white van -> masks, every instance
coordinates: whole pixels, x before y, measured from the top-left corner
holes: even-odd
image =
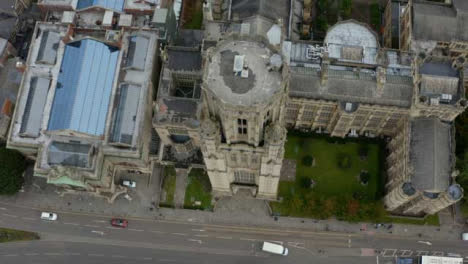
[[[288,254],[288,250],[287,248],[280,245],[268,242],[263,242],[262,250],[270,253],[277,254],[285,256],[289,255]]]

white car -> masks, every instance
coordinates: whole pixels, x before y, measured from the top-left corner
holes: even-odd
[[[468,233],[462,233],[462,240],[464,241],[468,241]]]
[[[127,180],[123,180],[122,183],[123,186],[127,186],[128,187],[134,188],[136,187],[136,183],[135,181]]]
[[[41,215],[41,219],[44,220],[54,221],[57,220],[58,217],[56,213],[46,212],[42,212]]]

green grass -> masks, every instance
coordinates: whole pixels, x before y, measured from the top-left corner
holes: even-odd
[[[392,217],[388,216],[383,219],[383,222],[390,223],[403,224],[424,225],[440,226],[438,214],[433,214],[435,215],[430,215],[425,218],[420,220],[418,219],[407,218],[399,217]]]
[[[164,177],[163,188],[165,195],[166,193],[165,201],[160,203],[160,206],[169,207],[173,207],[174,205],[174,197],[176,185],[176,173],[174,167],[170,166],[166,166],[165,168],[164,166]]]
[[[0,243],[10,242],[17,241],[37,240],[41,237],[36,233],[12,229],[0,228]]]
[[[211,202],[212,198],[211,191],[211,185],[208,176],[204,170],[200,169],[192,169],[188,176],[188,182],[185,195],[184,208],[190,209],[194,209],[211,210],[212,208]],[[202,205],[197,206],[194,202],[196,201],[200,201]]]

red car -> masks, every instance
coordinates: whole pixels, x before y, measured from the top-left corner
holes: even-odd
[[[128,225],[128,221],[124,219],[121,219],[115,218],[111,220],[111,225],[115,227],[126,228]]]

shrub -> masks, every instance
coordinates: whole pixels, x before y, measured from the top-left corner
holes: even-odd
[[[312,182],[310,178],[306,177],[301,177],[299,180],[299,184],[302,188],[306,189],[310,188]]]
[[[22,175],[25,170],[26,164],[26,160],[19,152],[7,149],[3,145],[0,149],[0,194],[7,195],[11,195],[16,193],[21,187],[23,183],[23,179]]]
[[[380,8],[379,5],[376,0],[374,0],[370,6],[370,22],[373,27],[378,30],[380,30],[381,18]]]
[[[352,1],[353,0],[341,0],[340,6],[340,10],[341,14],[344,19],[349,19],[351,17]]]
[[[360,202],[354,199],[350,199],[347,204],[347,213],[350,218],[350,220],[355,220],[358,215],[360,207]]]
[[[351,166],[351,159],[350,155],[349,155],[345,153],[338,153],[337,158],[338,167],[342,169],[349,169]]]
[[[309,167],[311,167],[313,165],[313,161],[314,161],[312,156],[308,155],[307,155],[303,157],[302,160],[302,165]]]
[[[360,180],[362,184],[367,184],[370,178],[370,176],[369,172],[365,171],[361,171],[360,176]]]

